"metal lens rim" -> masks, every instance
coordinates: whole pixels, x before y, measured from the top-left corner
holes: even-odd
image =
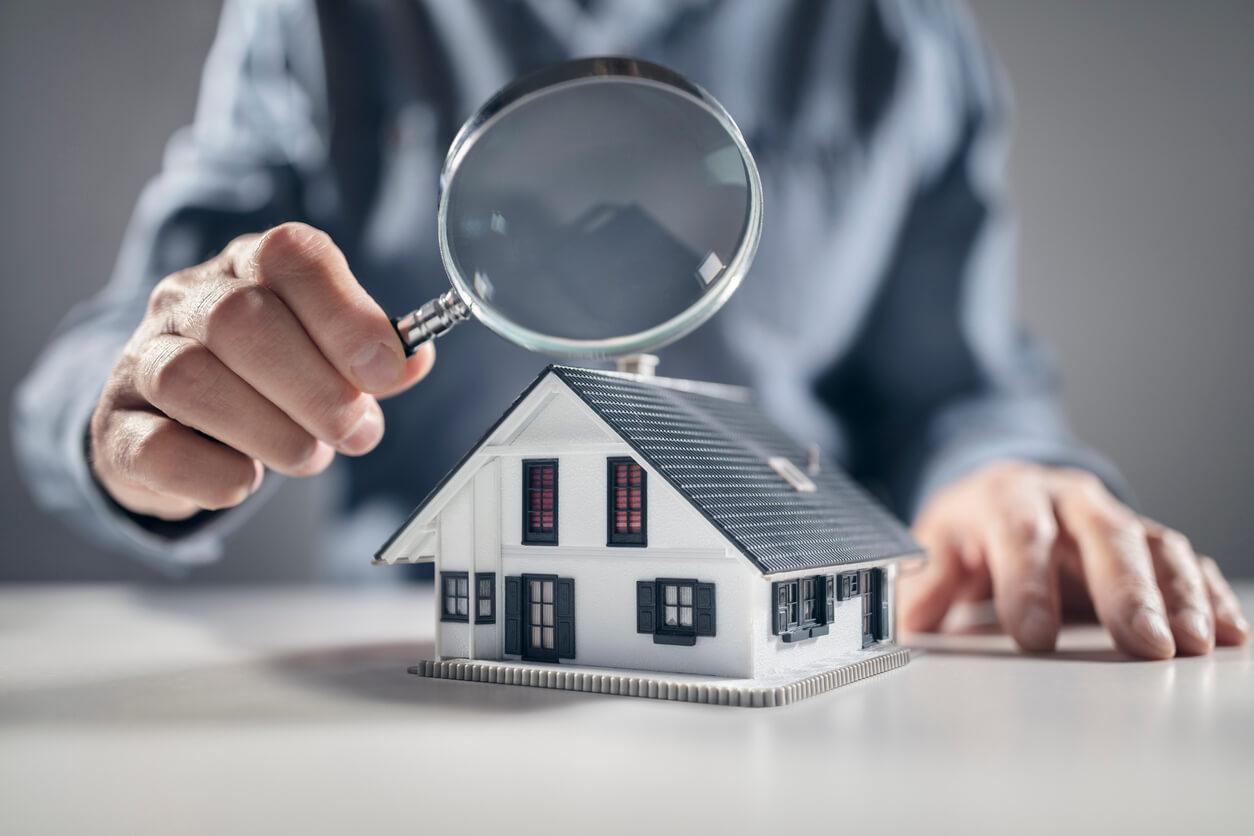
[[[438,217],[438,234],[441,259],[451,283],[474,316],[498,334],[527,349],[561,358],[595,360],[656,349],[689,333],[716,313],[737,289],[751,265],[760,240],[762,225],[762,187],[755,161],[733,119],[719,103],[704,90],[674,71],[650,62],[624,58],[585,58],[554,65],[515,81],[497,93],[469,118],[451,144],[442,172]],[[715,117],[737,147],[747,175],[749,190],[749,212],[744,237],[719,279],[694,305],[658,325],[638,333],[597,340],[583,340],[555,337],[522,326],[480,301],[457,267],[449,244],[448,197],[461,163],[474,145],[508,114],[533,99],[570,87],[606,82],[633,83],[654,87],[682,98]]]

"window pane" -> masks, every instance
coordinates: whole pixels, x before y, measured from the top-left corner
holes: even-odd
[[[480,617],[488,617],[491,613],[491,599],[483,598],[479,600],[478,613]]]
[[[479,596],[485,598],[489,597],[491,594],[491,579],[484,578],[479,580]]]
[[[553,602],[553,589],[554,585],[552,581],[545,581],[543,584],[543,602],[547,604]]]
[[[541,628],[535,625],[532,629],[532,634],[531,643],[533,647],[541,647]]]
[[[455,591],[455,579],[451,577],[445,577],[445,588],[446,594],[453,594]]]
[[[543,618],[542,622],[544,626],[553,626],[553,606],[543,606]]]
[[[677,626],[678,622],[677,607],[673,606],[666,606],[664,609],[664,624],[667,626]]]
[[[445,597],[444,607],[445,613],[450,615],[455,614],[456,608],[456,598],[449,596]]]
[[[686,606],[692,606],[693,590],[691,586],[684,585],[679,587],[679,604]]]
[[[537,602],[541,600],[540,585],[540,581],[530,581],[530,599]]]
[[[543,627],[543,647],[546,649],[552,649],[554,646],[554,628],[550,627]]]
[[[530,621],[534,625],[540,625],[541,621],[541,604],[535,603],[531,605]]]
[[[457,615],[468,615],[468,599],[464,598],[457,598]]]
[[[468,582],[467,578],[457,578],[457,594],[460,596],[468,596]]]
[[[691,627],[693,623],[692,611],[691,607],[679,607],[679,620],[680,626],[687,627]]]
[[[675,605],[677,602],[677,596],[678,594],[676,586],[667,584],[664,588],[664,603],[668,605]]]

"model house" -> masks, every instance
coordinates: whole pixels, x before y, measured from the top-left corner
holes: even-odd
[[[897,561],[920,553],[902,525],[840,470],[782,433],[737,387],[551,365],[529,386],[376,554],[376,564],[434,562],[437,598],[436,655],[413,670],[429,676],[749,705],[781,704],[905,663],[909,652],[894,645],[893,588]]]

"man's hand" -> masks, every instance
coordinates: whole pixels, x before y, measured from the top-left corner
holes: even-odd
[[[1233,592],[1212,559],[1196,555],[1185,537],[1133,512],[1111,495],[1096,477],[1081,471],[1012,462],[990,465],[950,485],[931,499],[915,521],[912,534],[928,552],[929,562],[919,570],[903,572],[900,586],[903,624],[908,630],[936,630],[953,601],[993,598],[1000,623],[1025,651],[1048,651],[1054,648],[1063,612],[1094,612],[1122,650],[1136,656],[1154,659],[1209,653],[1215,645],[1242,645],[1251,633]]]
[[[397,393],[425,377],[435,357],[429,344],[407,361],[386,315],[356,281],[340,251],[325,233],[291,222],[266,233],[237,238],[216,258],[163,279],[153,290],[143,320],[127,344],[105,387],[90,424],[91,465],[100,483],[117,502],[131,511],[170,520],[187,518],[201,509],[221,509],[239,504],[259,487],[265,468],[296,477],[324,471],[336,454],[361,455],[376,447],[383,434],[383,418],[376,398]]]

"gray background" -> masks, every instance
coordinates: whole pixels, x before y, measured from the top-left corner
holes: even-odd
[[[1254,336],[1245,319],[1254,307],[1254,93],[1254,4],[1244,2],[976,0],[973,10],[1013,79],[1018,106],[1017,139],[1010,166],[1014,200],[1021,217],[1022,313],[1061,355],[1068,406],[1080,435],[1116,460],[1137,490],[1146,512],[1186,532],[1233,575],[1254,577],[1249,496],[1254,488],[1254,399],[1249,382]],[[216,25],[217,5],[206,2],[6,0],[0,5],[0,314],[0,436],[0,579],[158,578],[154,573],[85,545],[35,508],[13,471],[7,404],[16,383],[65,309],[106,280],[131,206],[143,182],[157,169],[165,137],[191,117],[199,69]],[[301,547],[330,488],[309,481],[292,484],[234,540],[228,561],[194,574],[194,581],[309,577]]]

